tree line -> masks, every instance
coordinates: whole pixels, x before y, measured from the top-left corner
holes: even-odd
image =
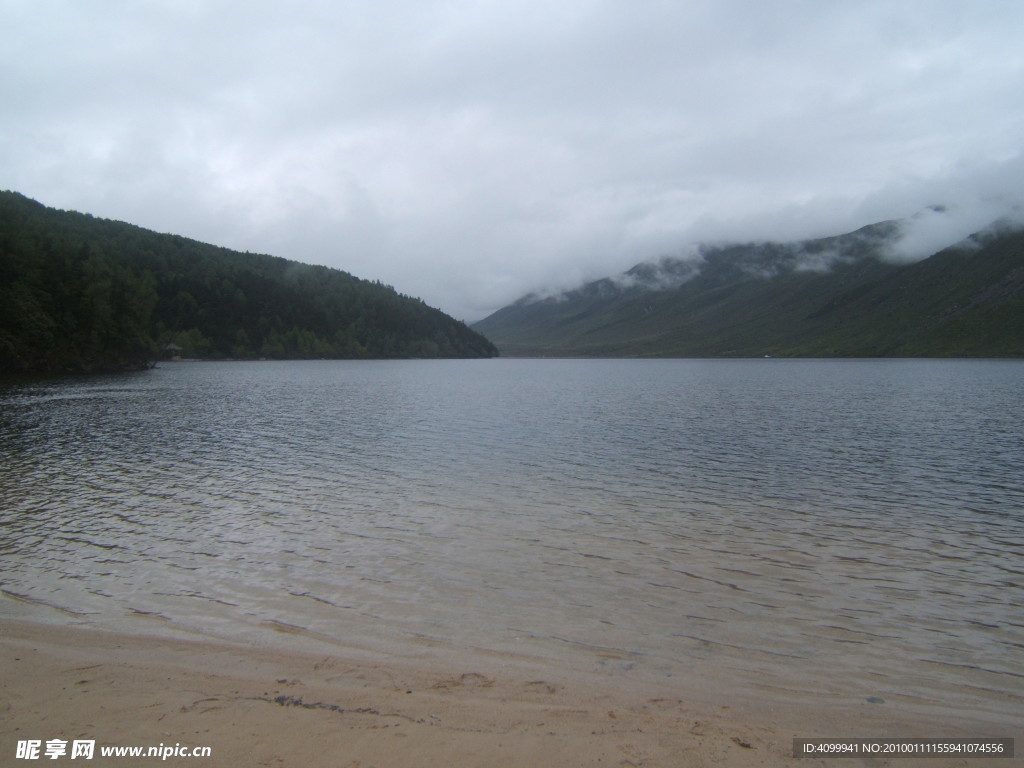
[[[16,192],[0,192],[0,372],[56,372],[130,369],[140,367],[171,351],[192,358],[344,359],[363,358],[490,357],[498,352],[486,338],[442,312],[377,281],[362,280],[340,270],[308,265],[268,255],[242,253],[85,214],[51,209]]]

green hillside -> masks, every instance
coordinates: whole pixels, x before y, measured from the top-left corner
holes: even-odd
[[[488,357],[498,353],[487,339],[445,314],[380,283],[362,280],[344,272],[265,255],[246,254],[79,213],[53,210],[14,192],[0,192],[0,373],[114,370],[144,366],[173,343],[183,356],[198,358],[351,358]]]
[[[560,296],[540,300],[529,296],[474,325],[508,355],[738,357],[761,356],[977,356],[1024,357],[1024,232],[994,227],[958,247],[947,249],[915,264],[896,265],[881,258],[885,247],[901,226],[896,222],[883,222],[843,236],[788,244],[766,243],[704,248],[699,258],[640,265],[616,280],[605,279]]]

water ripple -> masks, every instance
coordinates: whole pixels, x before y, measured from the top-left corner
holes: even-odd
[[[588,669],[657,677],[723,674],[763,689],[881,696],[1021,713],[1024,571],[1017,563],[1024,540],[1024,370],[1019,363],[906,361],[499,361],[169,365],[146,374],[8,386],[0,391],[0,556],[3,560],[1,615],[38,611],[137,631],[170,626],[246,640],[332,643],[415,656],[430,648],[480,648]]]

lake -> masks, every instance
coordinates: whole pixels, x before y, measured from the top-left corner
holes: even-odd
[[[470,653],[587,676],[822,700],[892,702],[994,718],[1024,716],[1024,370],[1022,361],[842,360],[497,360],[165,363],[153,371],[119,376],[8,382],[0,387],[0,618],[79,624],[136,633],[185,633],[262,644],[443,662]]]

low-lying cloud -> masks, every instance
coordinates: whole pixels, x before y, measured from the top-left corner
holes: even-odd
[[[985,0],[967,4],[880,0],[851,3],[697,0],[685,3],[482,3],[465,0],[338,0],[111,3],[0,1],[5,16],[0,32],[0,100],[0,185],[57,207],[80,210],[237,249],[266,252],[381,280],[464,319],[475,320],[533,290],[578,285],[701,242],[805,239],[832,235],[885,219],[909,217],[931,205],[944,204],[956,218],[916,222],[892,258],[915,258],[949,235],[967,234],[1019,203],[1024,123],[1023,5]]]
[[[826,273],[843,263],[849,263],[867,256],[898,264],[906,264],[925,259],[949,247],[979,247],[981,240],[970,236],[1024,227],[1024,207],[987,204],[967,209],[942,206],[930,206],[905,219],[877,222],[866,231],[844,232],[835,237],[784,242],[777,241],[721,242],[706,244],[692,244],[675,255],[642,262],[629,269],[591,283],[592,289],[598,290],[602,281],[607,284],[610,296],[618,291],[637,289],[654,291],[673,290],[698,276],[709,257],[729,259],[737,269],[759,279],[771,279],[790,272]],[[562,288],[544,293],[532,293],[531,300],[565,298],[573,289]]]

